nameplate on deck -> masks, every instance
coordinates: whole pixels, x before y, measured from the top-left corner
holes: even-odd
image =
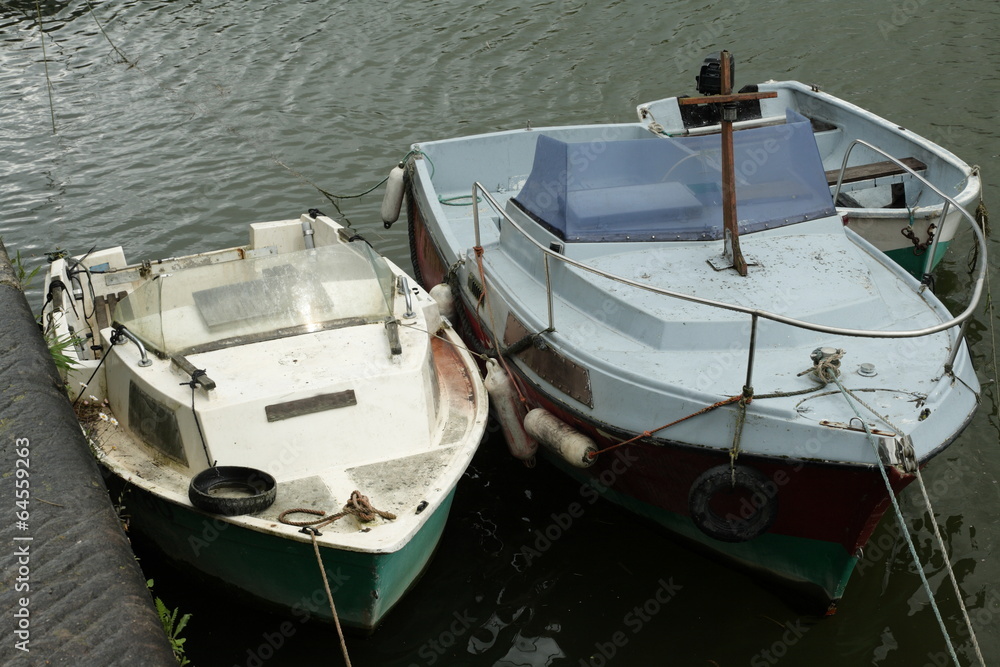
[[[351,406],[358,404],[353,389],[340,392],[332,393],[265,406],[268,423],[323,411]]]

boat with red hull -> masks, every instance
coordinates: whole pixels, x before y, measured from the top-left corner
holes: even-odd
[[[446,284],[455,300],[455,323],[466,343],[498,360],[492,366],[510,377],[522,414],[505,428],[524,443],[514,453],[527,459],[534,440],[556,465],[618,504],[653,520],[704,549],[789,584],[829,608],[841,597],[861,551],[895,495],[914,480],[914,472],[944,450],[972,419],[980,391],[962,332],[981,293],[985,247],[966,310],[954,317],[928,289],[846,226],[836,212],[809,121],[790,110],[783,121],[732,133],[736,165],[755,164],[735,171],[736,240],[726,231],[724,157],[719,136],[672,138],[652,135],[638,123],[515,130],[415,144],[406,165],[405,194],[414,274],[426,287]],[[735,268],[741,245],[748,267],[744,276]]]

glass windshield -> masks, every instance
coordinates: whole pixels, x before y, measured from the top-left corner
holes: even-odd
[[[302,333],[332,322],[354,319],[378,319],[389,315],[393,284],[392,273],[385,260],[363,243],[350,246],[336,245],[277,255],[268,255],[196,267],[154,277],[122,300],[115,311],[115,319],[159,352],[170,354],[231,339],[248,338],[269,334],[280,336]]]

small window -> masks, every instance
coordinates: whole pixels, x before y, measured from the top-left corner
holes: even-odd
[[[130,382],[129,395],[129,426],[134,433],[149,445],[168,457],[186,466],[188,464],[179,430],[175,413],[154,399],[133,382]]]

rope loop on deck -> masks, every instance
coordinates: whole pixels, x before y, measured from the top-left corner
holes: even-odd
[[[372,506],[368,498],[355,489],[351,494],[348,501],[340,512],[328,516],[325,511],[307,508],[294,508],[283,511],[278,518],[279,523],[287,525],[313,528],[313,533],[347,515],[353,515],[361,522],[367,523],[373,521],[377,515],[388,520],[393,520],[398,517],[391,512],[380,510]],[[320,518],[314,520],[296,521],[286,518],[290,515],[298,513],[309,514]]]

